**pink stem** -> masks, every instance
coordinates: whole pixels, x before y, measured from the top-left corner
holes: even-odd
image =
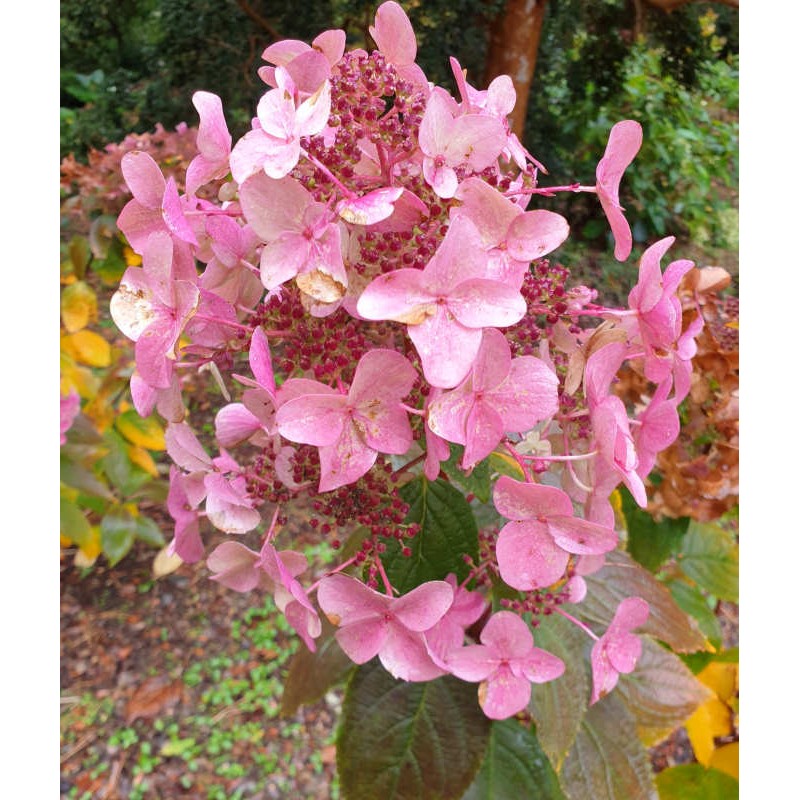
[[[554,611],[564,617],[587,633],[593,640],[598,641],[599,638],[589,627],[558,607],[554,607]]]

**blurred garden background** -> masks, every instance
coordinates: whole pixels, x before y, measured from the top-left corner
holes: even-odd
[[[178,185],[196,150],[197,118],[190,99],[197,89],[220,95],[234,139],[247,131],[264,86],[257,74],[264,48],[282,37],[309,41],[322,29],[343,28],[349,46],[373,47],[368,32],[376,4],[347,0],[303,4],[255,0],[65,0],[61,4],[60,148],[61,168],[61,395],[79,397],[80,410],[61,447],[61,796],[65,798],[337,798],[335,731],[342,697],[338,682],[350,666],[332,653],[322,681],[313,677],[293,635],[267,599],[260,605],[209,580],[206,566],[182,564],[166,552],[173,524],[165,509],[168,469],[162,424],[156,415],[141,421],[132,406],[128,385],[134,350],[109,319],[108,302],[126,267],[139,263],[114,223],[130,196],[119,165],[124,153],[144,149]],[[662,581],[679,607],[693,617],[714,651],[682,657],[712,695],[690,718],[664,715],[661,735],[647,739],[655,784],[662,800],[738,797],[738,447],[739,3],[668,0],[548,0],[520,19],[518,0],[432,0],[402,3],[418,32],[418,62],[431,80],[454,90],[448,55],[456,55],[474,86],[485,87],[494,76],[509,71],[519,82],[515,127],[525,145],[561,183],[590,182],[614,122],[635,119],[644,127],[644,146],[623,179],[621,199],[634,233],[634,253],[624,264],[614,260],[606,221],[582,195],[544,201],[541,205],[565,214],[575,235],[551,257],[569,269],[574,283],[591,282],[608,304],[623,303],[636,280],[638,255],[665,235],[676,235],[675,256],[726,269],[730,277],[707,295],[692,392],[681,406],[682,437],[660,456],[650,482],[647,514],[621,493],[618,510],[630,555]],[[207,382],[185,387],[195,425],[214,426]],[[320,574],[333,557],[329,542],[308,536],[305,552]],[[633,400],[639,388],[634,384],[619,389]]]

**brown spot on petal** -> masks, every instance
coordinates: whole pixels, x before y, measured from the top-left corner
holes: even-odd
[[[332,303],[338,301],[345,295],[346,286],[338,281],[329,274],[320,270],[314,270],[310,272],[299,274],[296,278],[296,282],[301,291],[319,302],[326,303]]]
[[[326,617],[333,625],[338,627],[341,621],[341,617],[339,615],[332,613],[326,613]]]
[[[410,325],[416,325],[420,324],[430,317],[434,315],[436,311],[436,304],[422,304],[415,307],[406,313],[393,317],[394,321]]]

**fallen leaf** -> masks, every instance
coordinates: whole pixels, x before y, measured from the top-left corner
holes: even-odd
[[[170,681],[167,676],[155,676],[144,681],[134,692],[126,706],[126,724],[129,725],[138,718],[154,718],[174,706],[180,701],[183,691],[183,682],[179,679]]]

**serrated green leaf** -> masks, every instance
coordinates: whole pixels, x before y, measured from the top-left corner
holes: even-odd
[[[535,645],[561,658],[565,665],[565,672],[558,680],[532,685],[532,696],[529,708],[537,727],[539,741],[553,764],[558,769],[575,738],[588,705],[590,686],[587,664],[587,644],[590,640],[576,626],[560,616],[553,615],[541,620],[540,626],[534,630]]]
[[[322,633],[315,641],[317,651],[313,653],[305,647],[300,647],[292,658],[284,685],[280,711],[282,718],[291,716],[303,705],[316,702],[327,692],[330,687],[344,679],[354,667],[353,662],[343,653],[334,636],[335,629],[325,617],[321,615],[322,625]]]
[[[104,516],[100,525],[102,550],[108,559],[110,565],[114,566],[128,553],[132,546],[136,535],[136,519],[125,509],[118,508],[111,511]]]
[[[652,572],[656,571],[670,556],[676,553],[688,529],[689,519],[685,517],[677,519],[666,518],[658,522],[645,510],[640,508],[627,489],[622,488],[620,492],[628,535],[627,550],[636,561]]]
[[[562,789],[570,800],[658,800],[648,754],[637,735],[635,722],[619,697],[613,692],[589,708],[573,745],[565,760],[559,776]]]
[[[565,800],[557,776],[540,745],[536,735],[514,719],[493,722],[484,758],[477,776],[465,794],[462,800],[556,800]]]
[[[62,534],[76,544],[80,546],[88,542],[91,536],[91,527],[85,516],[77,505],[62,497],[60,500],[60,530]]]
[[[577,608],[575,613],[584,621],[597,624],[604,628],[608,626],[620,602],[627,597],[638,596],[648,602],[650,609],[649,619],[637,632],[646,633],[666,643],[676,652],[692,652],[707,648],[706,640],[695,620],[683,611],[672,597],[668,589],[643,567],[635,562],[627,553],[616,551],[606,555],[606,563],[602,569],[591,575],[586,576],[587,596]]]
[[[488,458],[480,462],[467,475],[459,466],[464,450],[463,446],[451,443],[451,454],[449,459],[441,464],[441,468],[450,479],[468,493],[472,493],[482,503],[488,503],[491,497],[491,472]]]
[[[739,563],[738,547],[731,533],[716,525],[693,521],[690,525],[678,561],[685,575],[711,594],[721,599],[738,603]]]
[[[722,641],[722,630],[719,620],[713,610],[709,607],[707,599],[696,586],[692,586],[679,578],[666,583],[673,597],[677,603],[686,613],[691,615],[697,621],[700,628],[714,648],[720,648]]]
[[[136,518],[135,537],[155,547],[161,547],[166,543],[164,536],[158,526],[151,518],[141,515]]]
[[[444,579],[449,573],[455,573],[460,582],[467,577],[469,570],[462,557],[467,554],[477,561],[478,553],[478,530],[472,511],[463,494],[442,479],[431,483],[422,475],[399,489],[402,498],[410,507],[405,521],[420,523],[421,531],[407,543],[412,553],[408,558],[401,554],[401,545],[395,540],[388,542],[382,560],[390,581],[402,594],[427,581]]]
[[[420,684],[396,680],[374,660],[355,671],[347,689],[337,740],[337,765],[344,800],[459,800],[472,782],[485,752],[490,730],[490,723],[478,706],[476,687],[448,676]]]
[[[669,652],[648,637],[642,637],[642,653],[633,672],[620,678],[617,691],[636,721],[639,737],[646,746],[652,746],[662,740],[681,724],[704,702],[712,696],[710,691],[697,680],[691,672],[675,654]]]
[[[669,768],[659,773],[655,778],[660,800],[739,800],[739,782],[720,770],[704,767],[700,764],[688,764]]]

